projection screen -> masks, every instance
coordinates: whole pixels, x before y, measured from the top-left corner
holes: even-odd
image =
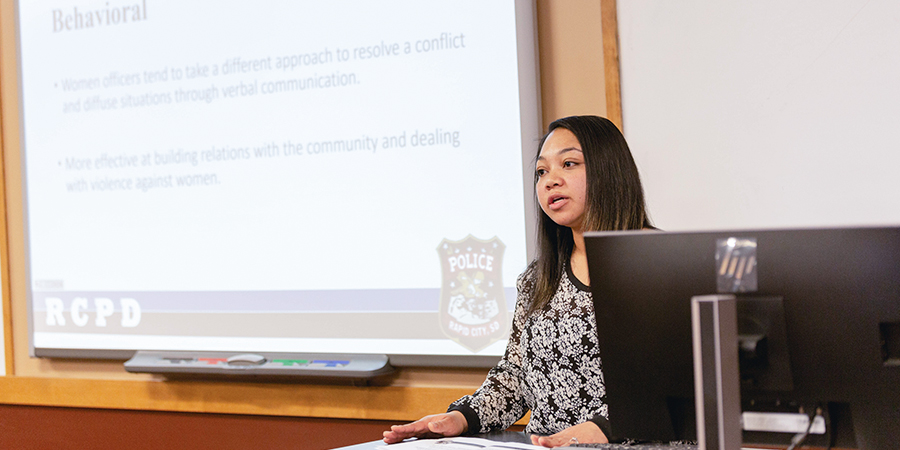
[[[515,280],[530,258],[534,212],[531,165],[540,131],[533,1],[305,1],[237,2],[232,1],[88,0],[18,3],[21,108],[32,347],[34,356],[123,358],[138,350],[388,353],[394,364],[490,364],[504,349],[515,298]]]

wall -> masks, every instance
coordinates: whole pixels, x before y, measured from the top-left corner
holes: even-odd
[[[656,225],[667,230],[725,229],[891,225],[900,223],[900,179],[897,175],[900,110],[896,107],[900,99],[900,61],[895,54],[900,42],[900,2],[880,0],[817,0],[726,2],[652,0],[620,3],[618,22],[621,47],[622,102],[626,121],[624,130],[643,178],[648,207]]]
[[[0,376],[0,405],[20,405],[0,410],[0,415],[29,421],[28,417],[66,417],[58,421],[117,420],[138,417],[164,424],[170,414],[210,413],[206,422],[201,414],[194,422],[199,429],[218,427],[215,414],[249,415],[280,422],[284,416],[338,421],[346,431],[343,444],[332,441],[324,445],[343,445],[371,439],[371,424],[379,428],[389,423],[406,421],[444,410],[449,402],[475,389],[483,380],[486,369],[406,368],[370,387],[273,383],[165,381],[158,377],[125,373],[121,361],[39,359],[29,357],[21,172],[14,0],[0,0],[0,116],[4,183],[0,184],[0,219],[0,266],[3,270],[5,361],[7,376]],[[615,48],[615,0],[539,0],[537,6],[543,116],[545,125],[557,117],[575,114],[607,115],[607,90],[618,93],[618,75]],[[322,422],[296,419],[290,425],[315,431]],[[621,124],[617,94],[612,97],[611,119]],[[109,415],[91,412],[95,408],[120,412]],[[136,415],[135,411],[159,411],[161,415]],[[19,428],[7,426],[0,434],[13,433]],[[9,442],[18,442],[16,435],[5,435]]]

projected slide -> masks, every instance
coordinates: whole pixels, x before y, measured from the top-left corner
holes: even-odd
[[[522,105],[516,11],[513,2],[447,1],[393,1],[263,2],[127,0],[81,1],[19,2],[21,80],[33,341],[36,349],[135,349],[366,352],[393,354],[500,354],[505,344],[516,277],[526,266],[526,185],[523,152],[532,157],[539,131],[523,126],[523,115],[536,117],[536,102]]]

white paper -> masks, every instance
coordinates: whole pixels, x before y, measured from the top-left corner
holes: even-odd
[[[541,450],[546,448],[546,447],[523,443],[494,441],[488,439],[468,437],[452,437],[454,438],[430,439],[422,439],[410,440],[399,443],[379,446],[377,450],[424,450],[428,449],[445,450],[501,449],[522,450]]]

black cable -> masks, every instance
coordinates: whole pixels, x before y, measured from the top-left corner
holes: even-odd
[[[817,407],[814,411],[814,413],[808,416],[808,425],[805,431],[794,436],[790,445],[786,450],[793,450],[797,447],[802,445],[802,444],[806,439],[808,437],[814,421],[821,413],[821,408]]]

